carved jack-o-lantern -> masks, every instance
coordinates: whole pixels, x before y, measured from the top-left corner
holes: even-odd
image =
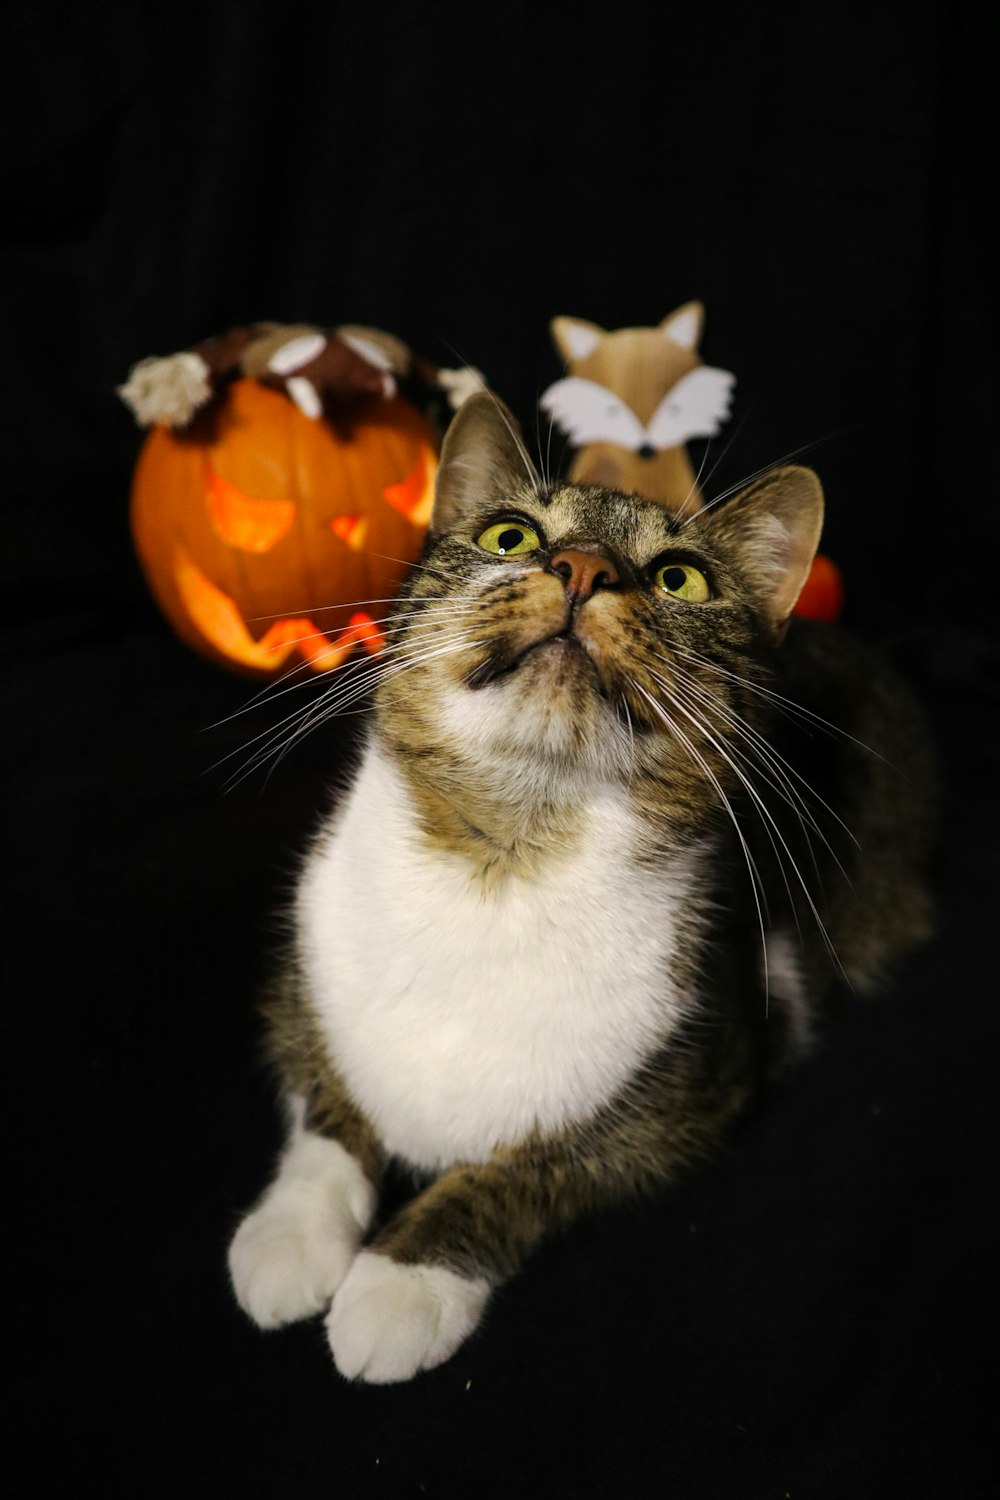
[[[136,469],[132,495],[132,534],[148,583],[169,621],[184,641],[231,669],[271,677],[297,654],[318,671],[336,668],[358,646],[377,652],[383,639],[378,623],[410,563],[416,559],[430,512],[437,459],[437,436],[416,410],[401,400],[375,400],[361,404],[342,433],[323,420],[311,421],[285,396],[248,379],[234,382],[220,407],[185,433],[159,426],[147,438]]]

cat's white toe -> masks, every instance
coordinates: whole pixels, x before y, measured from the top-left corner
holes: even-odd
[[[464,1278],[440,1266],[399,1264],[380,1254],[365,1250],[358,1255],[334,1299],[326,1326],[335,1362],[342,1375],[380,1384],[403,1381],[448,1359],[478,1324],[491,1288],[485,1280]]]
[[[241,1223],[229,1248],[229,1268],[234,1290],[241,1306],[261,1328],[271,1328],[312,1316],[326,1308],[349,1271],[374,1208],[375,1192],[354,1160],[335,1143],[313,1139],[298,1141],[286,1155],[284,1166],[265,1198]]]

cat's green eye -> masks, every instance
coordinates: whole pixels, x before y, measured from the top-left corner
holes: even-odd
[[[670,562],[660,567],[655,574],[655,583],[657,588],[674,598],[687,602],[702,603],[711,597],[711,590],[705,575],[696,567],[689,563],[679,562]]]
[[[478,545],[493,554],[503,556],[520,555],[537,549],[540,545],[540,539],[537,532],[525,523],[517,520],[506,520],[490,525],[477,539]]]

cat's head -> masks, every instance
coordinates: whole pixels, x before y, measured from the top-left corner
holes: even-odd
[[[823,510],[820,483],[808,468],[783,467],[685,521],[637,496],[560,482],[546,487],[535,470],[508,412],[485,392],[464,404],[448,431],[441,459],[433,516],[425,551],[397,605],[392,653],[377,699],[382,730],[400,750],[454,770],[475,760],[498,775],[531,769],[531,774],[632,779],[636,775],[730,779],[721,750],[731,736],[731,715],[753,724],[768,657],[780,641],[819,540]]]

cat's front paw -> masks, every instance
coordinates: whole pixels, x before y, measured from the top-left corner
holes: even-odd
[[[464,1278],[442,1267],[427,1265],[403,1265],[373,1251],[360,1252],[334,1299],[326,1326],[335,1362],[342,1375],[380,1384],[403,1381],[448,1359],[477,1325],[491,1289],[485,1280]]]
[[[349,1271],[374,1208],[374,1190],[345,1152],[342,1161],[332,1160],[339,1171],[331,1171],[330,1152],[322,1175],[295,1177],[280,1175],[259,1206],[243,1219],[229,1248],[229,1270],[238,1302],[258,1326],[268,1329],[315,1315],[326,1308]]]

